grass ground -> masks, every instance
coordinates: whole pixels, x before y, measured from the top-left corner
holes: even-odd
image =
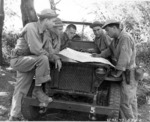
[[[8,119],[11,103],[12,96],[13,94],[15,79],[13,78],[14,76],[13,74],[6,71],[5,68],[1,68],[0,71],[0,121],[4,121]],[[139,118],[141,121],[142,122],[150,122],[150,104],[146,103],[144,103],[140,102],[138,103],[142,105],[139,105]],[[45,117],[43,120],[48,121],[48,116],[52,116],[54,117],[54,114],[58,115],[56,118],[55,116],[54,121],[59,115],[59,119],[60,120],[56,119],[59,120],[57,121],[64,120],[64,116],[67,116],[68,114],[61,115],[58,113],[53,113],[53,114],[46,115],[47,119]],[[40,121],[42,121],[42,119],[41,117]],[[62,120],[61,118],[62,116]]]

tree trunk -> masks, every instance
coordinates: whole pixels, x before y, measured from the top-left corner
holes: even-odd
[[[36,22],[38,20],[34,7],[34,0],[21,0],[21,7],[22,19],[23,25],[24,27],[27,23],[32,22]]]
[[[0,66],[2,66],[3,62],[2,48],[2,34],[4,21],[4,1],[2,0],[0,0]]]

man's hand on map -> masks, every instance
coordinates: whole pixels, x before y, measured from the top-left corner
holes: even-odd
[[[76,51],[85,52],[87,51],[83,49],[79,49]]]
[[[78,51],[82,52],[93,53],[94,51],[94,49],[79,49]]]
[[[93,52],[92,57],[101,57],[101,54],[94,53]]]
[[[91,48],[86,51],[89,53],[94,53],[96,51],[92,48]]]

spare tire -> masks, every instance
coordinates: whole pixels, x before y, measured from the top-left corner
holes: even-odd
[[[39,118],[40,112],[39,114],[40,109],[41,108],[37,106],[33,106],[28,104],[24,102],[22,104],[21,110],[22,114],[25,119],[31,121],[36,120]]]
[[[120,95],[120,84],[118,83],[111,83],[109,93],[109,99],[108,97],[109,102],[108,100],[109,107],[115,108],[113,114],[109,116],[108,115],[108,119],[114,119],[118,120],[119,118],[120,103],[121,96]]]
[[[21,111],[23,116],[26,120],[31,120],[29,121],[37,120],[38,119],[40,115],[39,110],[40,112],[40,107],[38,106],[33,106],[29,104],[24,101],[25,98],[23,98],[21,107]],[[32,82],[31,86],[28,92],[27,97],[31,97],[32,99],[32,93],[34,86],[35,82]]]

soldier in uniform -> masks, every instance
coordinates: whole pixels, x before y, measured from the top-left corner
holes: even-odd
[[[95,36],[94,41],[94,42],[97,46],[99,50],[99,52],[101,52],[108,48],[108,47],[110,44],[111,40],[109,36],[105,34],[102,28],[102,26],[103,24],[98,21],[93,22],[90,26],[91,27],[93,31]],[[93,55],[97,55],[99,54],[95,54]]]
[[[72,40],[76,33],[77,28],[76,27],[74,24],[69,24],[66,28],[65,32],[62,34],[61,39],[61,50],[65,49],[68,45],[71,40]]]
[[[19,121],[21,116],[21,102],[22,98],[26,95],[31,85],[34,75],[35,77],[35,86],[33,91],[33,95],[40,101],[41,105],[48,105],[48,103],[52,102],[52,98],[48,97],[43,91],[41,87],[43,83],[44,83],[51,80],[50,74],[49,61],[51,59],[51,55],[44,49],[43,48],[43,35],[46,30],[52,28],[55,24],[54,20],[55,20],[58,15],[52,10],[50,9],[43,9],[38,15],[39,19],[38,22],[32,22],[27,24],[23,29],[20,34],[21,36],[17,41],[15,48],[12,52],[11,59],[10,63],[11,67],[17,71],[17,80],[12,100],[12,106],[11,108],[9,120],[12,121]],[[55,59],[55,64],[59,66],[59,61]]]
[[[136,64],[135,62],[136,52],[135,45],[135,41],[130,34],[125,31],[121,25],[121,23],[115,20],[107,20],[103,27],[106,31],[109,36],[114,39],[110,45],[109,48],[102,52],[99,56],[105,58],[109,56],[114,60],[115,69],[117,69],[111,74],[115,77],[120,77],[121,75],[123,76],[123,80],[121,84],[121,98],[120,113],[122,118],[126,121],[130,119],[132,119],[136,120],[138,112],[137,111],[137,98],[136,94],[137,88],[137,81],[135,80],[135,76],[134,76]]]
[[[60,49],[61,41],[60,39],[63,32],[63,24],[60,18],[56,18],[55,22],[55,26],[54,24],[53,28],[49,29],[44,33],[43,48],[48,52],[49,52],[50,56],[50,60],[56,62],[56,60],[58,60],[56,65],[56,68],[58,68],[59,72],[62,66],[62,62],[61,64],[60,58],[57,54],[59,53]]]

